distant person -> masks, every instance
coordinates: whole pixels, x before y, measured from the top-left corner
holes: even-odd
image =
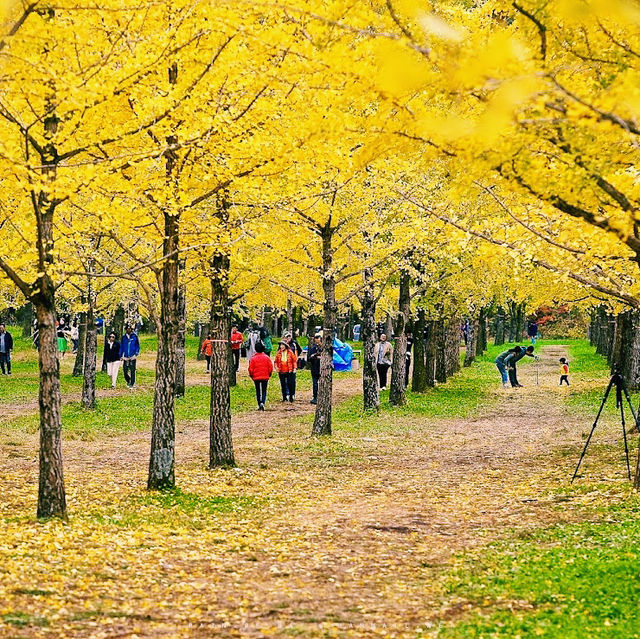
[[[302,349],[297,340],[295,330],[293,334],[289,332],[285,332],[282,339],[286,342],[289,347],[299,358],[302,353]]]
[[[538,338],[538,326],[537,321],[533,320],[528,325],[527,329],[527,333],[530,339],[531,344],[534,346]]]
[[[57,350],[61,358],[63,358],[68,349],[67,334],[68,334],[66,329],[65,320],[61,317],[57,323],[56,332]]]
[[[254,324],[252,329],[250,330],[247,341],[247,357],[250,361],[256,353],[256,346],[259,341],[260,343],[260,334],[256,324]]]
[[[386,390],[387,384],[388,371],[392,364],[392,345],[387,341],[387,337],[384,333],[380,335],[379,341],[375,344],[374,355],[378,374],[380,390]]]
[[[538,358],[533,354],[535,346],[531,345],[526,348],[519,346],[514,347],[513,352],[508,355],[505,359],[505,363],[509,376],[509,380],[512,387],[518,388],[523,387],[517,379],[517,371],[516,364],[525,356],[531,357],[537,360]]]
[[[278,372],[282,391],[282,402],[288,401],[292,403],[295,398],[297,359],[296,353],[290,349],[289,345],[284,341],[280,341],[274,362],[275,368]]]
[[[202,344],[201,350],[201,354],[204,354],[206,361],[206,373],[210,373],[210,369],[212,354],[213,343],[210,332],[205,339]]]
[[[71,327],[70,332],[70,336],[73,345],[72,350],[72,354],[76,354],[77,352],[79,340],[79,330],[76,322],[74,322]]]
[[[123,375],[129,389],[133,389],[135,383],[137,358],[140,352],[140,344],[137,334],[133,332],[133,327],[127,324],[126,331],[121,340],[120,347],[120,358],[123,363]]]
[[[322,340],[323,336],[322,333],[316,333],[314,336],[313,342],[308,350],[307,357],[308,365],[311,373],[312,381],[313,396],[310,402],[312,404],[317,404],[318,388],[319,384]]]
[[[0,323],[0,368],[3,375],[12,375],[11,366],[11,351],[13,348],[13,339],[11,333],[8,332],[4,323]]]
[[[560,365],[560,378],[559,385],[562,386],[563,382],[566,382],[566,385],[569,386],[569,380],[568,376],[569,372],[569,367],[567,359],[563,357],[559,359]]]
[[[264,351],[266,355],[270,357],[273,347],[272,340],[270,335],[266,327],[262,326],[259,330],[259,336],[264,346]]]
[[[264,411],[267,397],[267,393],[268,381],[273,371],[273,364],[270,358],[265,354],[262,342],[256,343],[256,353],[251,359],[249,363],[248,372],[250,377],[254,382],[256,393],[256,397],[258,405],[258,410]]]
[[[232,353],[236,372],[238,372],[239,368],[240,358],[240,354],[241,348],[244,342],[244,337],[243,333],[238,330],[237,326],[233,326],[231,330],[231,337],[230,337]]]
[[[405,369],[405,388],[408,388],[409,384],[410,370],[412,355],[412,348],[414,341],[412,334],[409,332],[407,335],[406,360]]]
[[[117,341],[115,332],[111,332],[108,336],[104,349],[104,360],[106,363],[107,373],[111,379],[111,388],[115,389],[120,366],[120,342]]]

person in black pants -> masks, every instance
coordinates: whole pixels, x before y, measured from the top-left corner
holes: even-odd
[[[313,344],[309,347],[307,359],[312,379],[313,397],[310,403],[313,404],[317,404],[318,387],[320,375],[320,362],[322,339],[322,333],[317,333],[314,337]]]
[[[0,323],[0,367],[3,375],[7,374],[11,376],[11,360],[10,353],[13,348],[13,342],[12,335],[7,331],[4,323]]]

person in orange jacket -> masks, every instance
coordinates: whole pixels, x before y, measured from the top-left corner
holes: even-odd
[[[206,373],[210,373],[210,367],[212,354],[212,350],[213,342],[211,338],[211,334],[209,333],[206,339],[202,342],[201,354],[204,354],[206,359],[207,364]]]
[[[256,353],[250,360],[248,370],[249,375],[254,382],[256,390],[256,396],[258,404],[258,410],[264,411],[266,402],[268,381],[273,371],[273,364],[270,357],[264,353],[265,349],[261,341],[255,345]]]
[[[241,347],[244,342],[244,336],[242,332],[239,332],[236,326],[233,326],[231,330],[231,345],[232,351],[235,367],[236,372],[239,370],[240,352]]]
[[[292,403],[295,397],[295,378],[297,366],[297,356],[295,352],[289,348],[289,345],[284,340],[280,342],[275,358],[275,367],[278,372],[280,381],[283,399],[281,400],[284,402],[288,401]]]

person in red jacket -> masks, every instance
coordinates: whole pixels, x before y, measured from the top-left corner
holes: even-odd
[[[275,368],[278,372],[282,390],[283,402],[293,402],[295,393],[295,379],[297,364],[297,356],[295,352],[290,349],[288,343],[283,340],[279,344],[278,350],[275,359]]]
[[[203,342],[201,350],[201,354],[204,354],[206,359],[207,364],[206,373],[210,373],[210,366],[212,354],[212,350],[213,342],[209,333],[207,337]]]
[[[231,330],[231,344],[232,352],[234,360],[236,372],[239,370],[240,355],[240,351],[241,347],[244,342],[244,335],[240,332],[238,330],[236,326],[233,326]]]
[[[269,356],[265,355],[263,342],[256,343],[256,354],[250,359],[248,370],[249,375],[254,382],[256,390],[256,396],[259,410],[263,411],[266,403],[268,381],[273,371],[273,364]]]

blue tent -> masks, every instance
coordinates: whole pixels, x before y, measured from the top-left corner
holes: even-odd
[[[353,348],[334,337],[333,348],[333,358],[334,368],[336,372],[350,371],[353,357]]]

